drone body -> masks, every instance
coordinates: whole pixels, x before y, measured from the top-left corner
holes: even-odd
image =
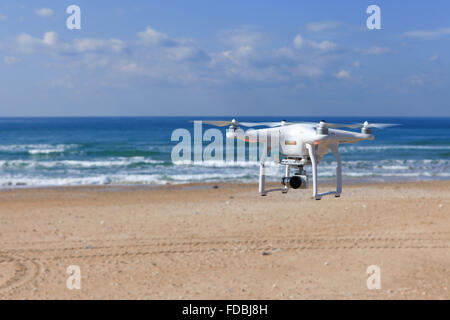
[[[341,143],[353,143],[363,140],[373,140],[372,128],[382,128],[395,125],[393,124],[370,124],[366,121],[362,124],[332,124],[322,121],[318,123],[292,123],[284,121],[280,122],[269,122],[257,123],[243,122],[239,123],[234,119],[230,121],[204,121],[204,123],[219,126],[230,126],[227,132],[227,138],[234,138],[252,142],[259,142],[265,144],[265,149],[261,156],[260,163],[259,192],[263,197],[271,190],[265,190],[265,163],[267,156],[271,149],[278,148],[281,155],[279,163],[285,166],[285,174],[281,181],[283,186],[281,190],[284,194],[290,189],[307,188],[308,180],[304,167],[304,165],[312,165],[313,193],[313,199],[320,200],[323,195],[333,194],[338,198],[342,191],[342,167],[338,147]],[[317,166],[321,160],[331,149],[336,159],[336,190],[318,194],[317,173]],[[265,126],[270,128],[242,131],[240,126],[250,127]],[[361,128],[361,132],[338,130],[339,127]]]

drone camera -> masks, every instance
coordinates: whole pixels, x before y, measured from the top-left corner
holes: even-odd
[[[306,188],[307,186],[307,176],[305,175],[296,174],[296,175],[289,177],[283,177],[281,183],[284,185],[293,189]]]

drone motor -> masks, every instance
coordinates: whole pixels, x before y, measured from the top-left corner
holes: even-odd
[[[328,132],[328,127],[326,126],[326,122],[325,120],[321,120],[319,123],[319,125],[316,129],[316,133],[319,135],[328,135],[329,131]]]

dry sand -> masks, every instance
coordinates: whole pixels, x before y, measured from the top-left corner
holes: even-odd
[[[256,185],[236,184],[218,184],[217,190],[210,185],[188,185],[153,188],[137,187],[83,187],[0,191],[0,298],[9,299],[323,299],[450,299],[450,181],[437,182],[376,184],[344,186],[342,198],[324,197],[320,202],[310,199],[311,190],[291,190],[286,196],[277,191],[260,198]],[[68,265],[79,265],[81,272],[81,290],[69,290],[66,286]],[[381,290],[368,290],[366,268],[375,264],[381,269]]]

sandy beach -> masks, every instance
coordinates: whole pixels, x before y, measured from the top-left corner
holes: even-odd
[[[423,182],[346,185],[341,198],[325,197],[320,201],[311,200],[311,190],[290,190],[286,196],[277,191],[260,198],[255,184],[215,184],[150,187],[74,187],[10,190],[0,191],[0,299],[450,299],[450,181]],[[369,276],[366,271],[369,265],[379,265],[381,273],[381,289],[368,290],[366,283]],[[78,265],[81,271],[81,290],[66,288],[69,265]]]

